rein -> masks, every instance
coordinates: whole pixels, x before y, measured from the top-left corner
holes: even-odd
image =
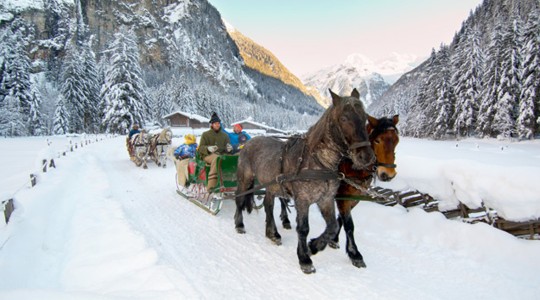
[[[271,181],[264,184],[258,185],[244,192],[233,196],[225,197],[222,199],[232,199],[249,194],[267,187],[274,184],[278,184],[281,185],[286,182],[298,181],[319,180],[344,180],[345,176],[342,172],[336,172],[328,170],[308,170],[302,170],[296,174],[280,174],[275,178]]]

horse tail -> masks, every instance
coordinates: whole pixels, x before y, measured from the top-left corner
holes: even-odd
[[[237,194],[242,194],[247,191],[251,190],[254,187],[255,181],[249,159],[247,159],[242,152],[238,160],[237,179],[238,185]],[[236,202],[237,210],[240,211],[246,210],[249,214],[253,211],[254,196],[253,192],[247,194],[236,197]]]
[[[237,208],[241,210],[241,211],[245,210],[249,213],[251,213],[253,209],[254,205],[253,206],[254,200],[254,195],[253,193],[249,193],[244,195],[243,195],[236,198]],[[252,189],[254,185],[254,181],[252,181],[245,189],[246,191]]]

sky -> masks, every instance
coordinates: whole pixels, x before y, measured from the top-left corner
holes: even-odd
[[[363,201],[352,211],[356,241],[367,265],[365,269],[355,268],[346,256],[344,232],[340,237],[340,249],[326,249],[312,257],[317,273],[305,276],[300,269],[296,254],[297,232],[277,226],[282,236],[282,246],[276,246],[264,236],[264,212],[258,211],[244,217],[247,234],[239,235],[233,227],[234,201],[225,201],[221,211],[215,217],[178,195],[175,190],[175,171],[170,163],[165,169],[149,162],[148,169],[137,168],[128,158],[124,136],[102,138],[98,142],[90,135],[91,144],[59,156],[72,143],[80,142],[81,138],[49,137],[52,144],[48,147],[46,137],[0,139],[1,182],[23,173],[25,177],[1,189],[15,199],[15,209],[8,224],[0,223],[0,299],[101,299],[381,299],[537,299],[540,292],[540,277],[536,275],[540,267],[540,241],[519,239],[483,223],[473,225],[447,219],[440,213],[427,213],[418,208],[388,207]],[[481,199],[501,213],[515,218],[540,217],[540,187],[535,179],[540,170],[539,141],[512,142],[491,140],[432,141],[402,138],[397,147],[397,177],[388,184],[396,188],[415,187],[434,196],[449,206],[458,197],[469,203]],[[39,174],[37,186],[30,188],[27,174],[36,171],[42,158],[55,157],[56,168]],[[324,222],[316,207],[311,206],[309,239],[317,236],[324,230]],[[295,210],[291,209],[290,218],[295,227]],[[172,141],[175,147],[183,138],[177,137]],[[279,221],[279,208],[273,213]]]
[[[361,53],[375,61],[382,60],[394,53],[415,55],[419,57],[428,57],[432,48],[438,49],[441,43],[449,44],[463,22],[482,0],[443,0],[439,1],[423,0],[404,1],[400,0],[344,0],[332,1],[284,0],[262,1],[238,0],[209,0],[218,10],[226,21],[245,35],[274,53],[285,66],[296,75],[300,76],[344,61],[349,54]]]

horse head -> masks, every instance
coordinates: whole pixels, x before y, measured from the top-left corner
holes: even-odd
[[[369,137],[366,129],[367,115],[361,102],[359,92],[354,88],[350,97],[342,97],[337,95],[330,90],[332,98],[333,108],[332,115],[336,125],[331,128],[332,135],[335,139],[336,144],[340,145],[345,152],[344,155],[350,158],[353,163],[353,168],[358,170],[370,168],[375,162],[375,156],[369,142]]]
[[[159,142],[169,144],[171,144],[172,138],[172,130],[168,127],[163,129],[159,136]]]
[[[367,131],[369,135],[369,139],[377,160],[376,165],[376,173],[378,178],[382,181],[391,181],[396,175],[395,152],[395,148],[399,142],[399,138],[397,128],[396,126],[399,120],[399,115],[395,115],[391,118],[384,117],[379,119],[369,116],[368,117]]]

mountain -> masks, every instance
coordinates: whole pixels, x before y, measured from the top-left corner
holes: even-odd
[[[312,122],[324,110],[313,97],[300,90],[289,82],[284,83],[285,78],[275,78],[248,67],[244,62],[238,46],[228,33],[218,11],[207,0],[159,0],[147,1],[125,0],[82,1],[46,0],[42,2],[34,1],[0,0],[0,30],[21,31],[32,66],[32,73],[42,81],[37,84],[44,89],[39,92],[44,98],[42,107],[50,107],[43,114],[46,123],[52,126],[59,90],[63,83],[62,75],[70,47],[80,52],[87,47],[97,63],[99,80],[103,80],[103,74],[109,66],[117,33],[122,31],[134,33],[142,76],[147,87],[146,91],[150,110],[145,113],[147,122],[160,122],[162,116],[173,110],[181,110],[208,116],[214,111],[218,111],[223,121],[229,123],[249,117],[277,128],[303,128]],[[98,98],[89,104],[94,107],[103,107]],[[100,91],[101,85],[94,88]]]
[[[343,63],[326,68],[303,76],[302,80],[306,86],[314,88],[326,97],[325,106],[330,105],[330,97],[328,89],[331,89],[339,94],[349,94],[354,88],[358,89],[361,95],[361,99],[366,107],[378,100],[381,96],[388,88],[393,81],[402,74],[410,70],[415,66],[417,59],[415,56],[394,54],[390,58],[376,62],[361,54],[350,54]]]
[[[419,66],[403,76],[387,90],[381,98],[368,107],[368,112],[378,116],[383,115],[400,114],[400,134],[418,137],[427,137],[439,139],[474,136],[485,137],[532,139],[540,133],[540,50],[540,1],[503,0],[499,1],[484,0],[465,20],[449,45],[443,45],[437,50],[433,49],[431,56]]]
[[[275,55],[265,48],[244,35],[230,24],[228,22],[224,21],[228,32],[237,45],[239,49],[246,66],[263,74],[277,79],[288,85],[292,86],[309,96],[313,97],[321,105],[325,104],[324,100],[316,90],[306,88],[303,83],[282,64],[275,56]]]

